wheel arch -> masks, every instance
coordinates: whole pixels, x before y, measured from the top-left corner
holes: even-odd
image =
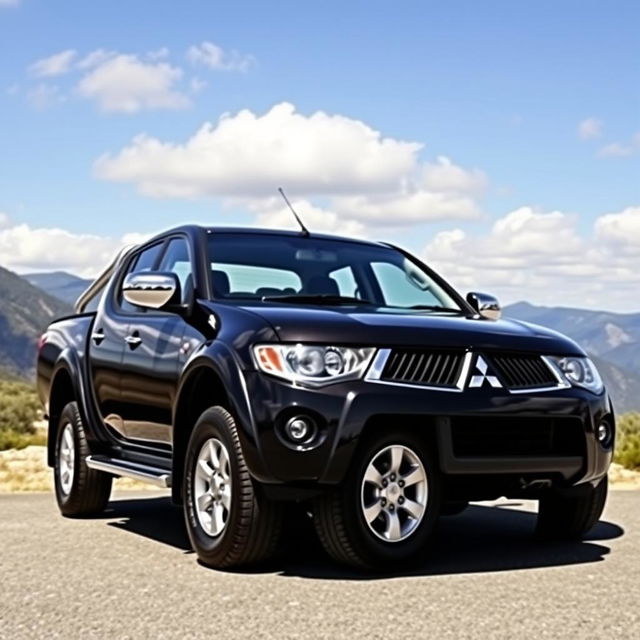
[[[172,495],[174,502],[181,503],[181,493],[185,459],[187,447],[192,431],[200,415],[207,409],[213,406],[221,406],[234,415],[235,413],[227,388],[220,374],[210,363],[200,362],[192,367],[184,376],[177,395],[173,418]]]
[[[71,369],[68,363],[60,363],[53,376],[49,396],[49,411],[48,426],[47,449],[47,464],[52,467],[55,462],[55,449],[57,437],[57,433],[60,416],[65,406],[70,402],[75,401],[79,401],[79,395],[73,380]]]

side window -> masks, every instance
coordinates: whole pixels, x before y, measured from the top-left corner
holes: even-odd
[[[135,256],[130,263],[126,272],[125,276],[133,273],[137,273],[154,270],[156,264],[161,254],[164,243],[160,242],[142,251]],[[124,299],[120,290],[118,297],[118,303],[121,310],[128,312],[144,312],[145,310],[129,303]]]
[[[338,284],[339,295],[349,297],[357,297],[358,287],[352,268],[349,265],[327,274]]]
[[[190,292],[193,288],[193,276],[192,265],[190,260],[188,244],[184,238],[174,238],[169,241],[158,271],[170,272],[175,273],[181,285],[182,302],[184,303],[188,301],[190,297]]]

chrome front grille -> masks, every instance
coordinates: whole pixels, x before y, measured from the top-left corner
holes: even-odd
[[[541,356],[537,355],[522,354],[500,355],[490,355],[490,360],[506,387],[512,390],[525,390],[558,386],[560,381],[557,376]]]
[[[456,388],[460,375],[465,355],[464,351],[442,350],[400,349],[391,349],[379,380],[391,382],[433,387]]]
[[[513,394],[552,391],[570,386],[545,356],[532,354],[477,352],[452,348],[383,348],[378,351],[364,379],[371,382],[445,391],[462,392],[468,389],[481,391],[491,389],[496,393],[501,389]]]

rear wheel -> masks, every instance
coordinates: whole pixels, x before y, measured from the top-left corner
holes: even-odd
[[[55,454],[54,479],[56,499],[61,513],[66,516],[86,515],[103,511],[109,499],[112,485],[112,476],[89,468],[84,461],[90,454],[81,417],[76,402],[71,402],[64,407],[58,424]]]
[[[234,419],[223,407],[214,407],[204,412],[195,426],[188,445],[184,483],[184,507],[186,524],[191,543],[202,563],[215,568],[224,568],[263,561],[272,555],[277,545],[282,521],[282,505],[267,501],[254,484],[244,461]]]
[[[608,479],[605,475],[595,487],[589,486],[582,487],[573,493],[563,493],[551,490],[540,496],[536,535],[544,539],[560,539],[569,540],[581,539],[598,521],[604,509],[608,491]]]
[[[314,511],[314,522],[320,539],[326,551],[336,560],[362,568],[398,568],[419,558],[428,550],[427,543],[438,514],[440,499],[440,479],[435,461],[428,447],[411,433],[378,436],[362,448],[342,487],[317,499]]]

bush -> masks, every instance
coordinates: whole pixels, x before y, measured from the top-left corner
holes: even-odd
[[[20,448],[34,443],[36,431],[34,425],[40,414],[40,404],[33,388],[26,383],[0,380],[0,450],[11,448]]]
[[[622,415],[617,422],[616,444],[614,456],[614,461],[630,469],[640,469],[640,412],[634,412]]]

